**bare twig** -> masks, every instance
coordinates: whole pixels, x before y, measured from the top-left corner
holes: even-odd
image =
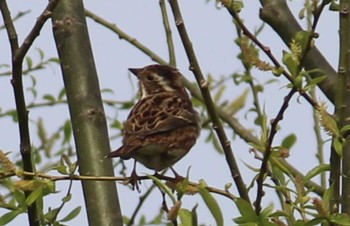
[[[145,201],[149,196],[152,192],[156,186],[157,185],[153,184],[152,185],[146,192],[146,193],[139,197],[139,202],[137,206],[133,212],[131,216],[127,225],[127,226],[131,226],[135,224],[134,223],[136,217],[138,213],[141,208],[141,207]]]
[[[159,2],[162,14],[163,24],[165,31],[167,42],[169,57],[169,64],[172,66],[176,67],[176,61],[174,43],[172,37],[172,33],[168,18],[167,10],[166,9],[165,0],[159,0]]]
[[[319,36],[315,33],[318,22],[322,12],[323,12],[324,7],[328,4],[329,4],[329,1],[322,1],[321,5],[317,8],[315,10],[313,14],[314,16],[314,20],[312,24],[310,34],[307,41],[306,46],[300,59],[299,70],[300,71],[306,62],[306,58],[312,46],[313,39],[318,37]]]
[[[54,9],[58,1],[59,0],[51,0],[43,12],[38,18],[34,26],[20,47],[19,46],[16,31],[5,0],[0,1],[0,6],[11,47],[12,59],[12,78],[11,82],[14,90],[20,136],[20,150],[23,162],[23,167],[25,171],[32,172],[34,171],[34,166],[31,157],[31,146],[29,129],[28,124],[28,111],[26,107],[22,77],[22,68],[23,60],[25,56],[35,39],[39,34],[45,22],[51,15],[52,10]],[[28,212],[29,224],[32,226],[39,226],[39,216],[36,204],[35,202],[28,207]],[[25,178],[28,179],[33,179],[32,175]],[[30,194],[30,192],[25,192],[27,198]]]
[[[22,172],[3,174],[0,175],[0,179],[16,176],[30,177],[34,177],[41,178],[53,181],[71,181],[69,180],[78,181],[120,181],[124,183],[128,183],[130,177],[123,177],[101,176],[85,176],[73,174],[65,176],[49,175],[44,173],[40,173],[28,172],[24,171]],[[232,194],[225,190],[223,190],[209,186],[204,187],[210,192],[220,195],[230,199],[230,200],[234,200],[236,197]],[[178,178],[174,177],[174,178],[166,176],[159,174],[152,175],[161,180],[175,183],[178,182]],[[188,184],[192,186],[196,187],[203,186],[198,183],[193,182],[189,181]],[[139,176],[137,180],[150,180],[150,177],[146,175],[147,176]]]
[[[227,163],[229,167],[231,174],[236,185],[239,193],[242,198],[249,202],[250,201],[247,189],[244,183],[240,172],[231,148],[230,142],[227,137],[221,122],[214,103],[209,90],[209,83],[205,80],[196,57],[192,44],[186,30],[184,22],[180,10],[177,0],[170,0],[169,2],[174,15],[175,23],[177,27],[179,33],[190,64],[190,69],[194,74],[201,91],[202,95],[210,117],[213,124],[213,127],[217,134],[219,140],[224,151]]]
[[[277,126],[278,124],[283,118],[284,113],[286,110],[292,97],[297,91],[295,88],[292,88],[289,93],[284,99],[283,105],[281,107],[276,117],[271,123],[271,128],[266,147],[264,154],[264,157],[260,168],[259,175],[257,179],[257,196],[256,200],[254,204],[255,205],[256,213],[259,214],[261,210],[261,204],[262,198],[264,195],[263,186],[263,182],[267,172],[268,172],[268,164],[269,158],[272,152],[272,144],[274,137],[277,132]]]
[[[251,40],[268,56],[275,66],[277,68],[282,68],[281,64],[279,62],[272,53],[270,48],[266,46],[261,42],[259,41],[255,35],[251,32],[249,30],[244,24],[237,13],[233,8],[231,5],[233,3],[230,1],[222,1],[225,6],[230,14],[242,30],[244,35],[245,35]],[[304,90],[300,89],[301,90],[298,90],[301,96],[302,96],[308,101],[310,105],[316,109],[320,108],[319,107],[318,103],[309,96]],[[291,75],[285,70],[283,70],[282,73],[292,84],[294,80],[294,79],[292,75]]]

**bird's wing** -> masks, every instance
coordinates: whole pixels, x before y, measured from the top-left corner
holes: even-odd
[[[194,125],[198,123],[197,120],[198,117],[196,112],[192,110],[192,106],[190,101],[182,99],[177,96],[166,96],[161,98],[154,97],[143,102],[142,103],[142,99],[135,107],[124,124],[124,128],[125,134],[130,135],[135,135],[140,137],[144,137],[153,134],[164,132],[178,128],[188,125]]]

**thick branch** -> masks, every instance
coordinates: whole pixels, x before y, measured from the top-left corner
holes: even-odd
[[[98,79],[87,29],[84,12],[84,7],[82,1],[76,0],[61,0],[57,7],[53,13],[53,31],[60,60],[70,113],[79,166],[79,171],[81,175],[113,175],[113,167],[110,159],[105,159],[104,156],[110,152],[109,139]],[[83,181],[82,183],[89,225],[122,225],[122,219],[116,187],[115,183],[106,181]]]
[[[340,44],[339,63],[338,72],[339,76],[336,97],[336,113],[338,120],[338,125],[339,129],[344,128],[342,127],[350,125],[350,102],[349,98],[350,92],[349,86],[350,78],[350,17],[349,13],[350,5],[350,0],[341,0],[340,3],[339,19],[340,25],[340,30],[339,34],[340,38]],[[350,215],[350,135],[345,136],[346,141],[343,147],[343,155],[341,160],[342,162],[341,166],[342,171],[341,182],[342,191],[341,196],[341,212]],[[339,139],[338,137],[334,139]]]
[[[260,11],[260,18],[272,27],[275,31],[281,38],[288,47],[293,39],[298,31],[302,31],[302,29],[292,14],[285,0],[260,0],[262,7]],[[316,47],[312,47],[308,53],[304,65],[306,70],[319,69],[323,72],[315,72],[310,75],[314,78],[322,76],[327,74],[328,78],[319,84],[320,89],[321,89],[331,102],[335,103],[334,89],[337,79],[337,74],[336,72]]]

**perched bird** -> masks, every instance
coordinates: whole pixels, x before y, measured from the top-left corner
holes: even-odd
[[[164,65],[150,65],[143,68],[130,68],[129,70],[136,76],[139,81],[140,93],[140,98],[129,114],[127,119],[124,123],[123,145],[118,149],[108,154],[107,157],[119,157],[123,159],[128,159],[132,158],[141,163],[148,168],[156,171],[160,171],[170,167],[187,154],[195,143],[200,133],[200,121],[198,113],[194,110],[189,97],[182,82],[181,75],[178,70],[172,67]],[[132,175],[136,176],[135,165]]]

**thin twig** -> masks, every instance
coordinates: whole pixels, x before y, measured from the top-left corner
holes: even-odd
[[[209,83],[205,80],[196,57],[192,44],[186,30],[184,22],[180,10],[177,0],[170,0],[169,2],[173,13],[176,25],[189,61],[190,69],[194,74],[201,91],[202,95],[210,117],[213,124],[213,127],[217,134],[219,140],[224,151],[227,163],[229,167],[231,174],[236,185],[239,193],[242,198],[249,202],[250,202],[249,195],[238,166],[231,147],[230,142],[227,137],[218,114],[214,103],[209,90]]]
[[[277,132],[277,126],[278,124],[283,118],[284,113],[288,107],[290,101],[293,95],[297,92],[296,88],[292,88],[289,93],[284,99],[284,101],[276,117],[271,123],[271,128],[266,147],[264,154],[264,157],[262,162],[257,180],[257,197],[255,203],[254,202],[256,213],[259,214],[261,210],[261,205],[262,197],[264,196],[263,185],[264,179],[268,171],[268,167],[269,157],[271,156],[272,152],[272,144],[274,137]]]
[[[279,62],[272,53],[270,48],[266,46],[261,42],[259,41],[255,35],[251,32],[249,30],[244,24],[237,13],[233,8],[231,5],[233,3],[230,1],[222,1],[225,6],[230,14],[242,30],[244,35],[245,35],[251,40],[268,56],[275,66],[277,68],[282,68],[281,64]],[[319,104],[307,94],[304,90],[300,89],[301,90],[298,90],[301,96],[302,96],[308,101],[310,105],[316,109],[320,108],[319,107]],[[291,75],[285,70],[283,70],[282,73],[292,84],[294,80],[294,79],[292,75]]]
[[[35,39],[39,34],[45,22],[51,15],[52,10],[54,9],[58,1],[59,0],[51,0],[45,9],[38,18],[34,26],[20,47],[19,47],[17,34],[7,5],[5,0],[0,1],[0,6],[8,36],[11,48],[12,58],[12,78],[11,82],[14,90],[16,107],[18,118],[18,122],[20,137],[20,150],[22,158],[24,171],[34,172],[34,167],[31,156],[31,146],[28,122],[28,111],[26,107],[22,77],[22,66],[24,58]],[[40,224],[39,215],[36,202],[28,206],[28,214],[29,224],[32,226],[39,226]],[[27,198],[31,193],[26,191],[25,194]],[[30,176],[25,179],[31,179],[34,177]]]
[[[310,34],[307,41],[306,46],[300,59],[299,70],[300,72],[304,66],[308,54],[312,46],[313,39],[318,37],[319,36],[315,33],[318,22],[322,12],[323,12],[324,7],[328,4],[329,4],[329,1],[327,1],[323,0],[319,8],[315,9],[316,10],[313,14],[314,16],[314,20],[311,27]]]
[[[68,180],[79,181],[120,181],[127,184],[130,179],[129,177],[122,177],[100,176],[85,176],[73,174],[71,175],[63,176],[49,175],[44,173],[40,173],[28,172],[24,171],[22,172],[3,174],[0,175],[0,179],[2,179],[14,176],[21,176],[25,177],[27,176],[41,178],[53,181],[64,181]],[[234,195],[225,190],[218,189],[214,187],[206,186],[205,188],[210,192],[229,198],[231,200],[235,200],[236,198]],[[174,178],[166,176],[159,174],[152,175],[159,179],[174,183],[178,182],[178,178]],[[203,186],[198,183],[193,182],[189,181],[188,184],[192,186],[196,187]],[[149,176],[139,176],[137,180],[150,180]]]
[[[145,201],[149,196],[152,192],[153,190],[156,186],[157,185],[153,184],[152,185],[146,192],[146,193],[139,197],[139,202],[137,206],[133,212],[131,216],[127,225],[127,226],[131,226],[134,225],[134,222],[137,215],[142,206]]]
[[[166,9],[165,0],[159,0],[159,2],[162,14],[163,25],[165,29],[165,31],[167,42],[169,57],[169,64],[174,67],[176,67],[176,61],[174,43],[172,37],[172,33],[168,18],[167,10]]]

